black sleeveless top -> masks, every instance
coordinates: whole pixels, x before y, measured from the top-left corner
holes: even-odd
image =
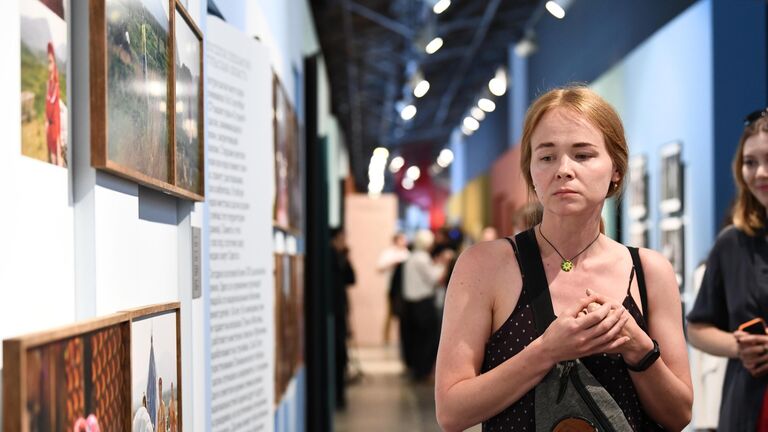
[[[587,368],[612,396],[624,413],[631,427],[636,431],[650,431],[661,430],[642,409],[639,398],[624,362],[619,354],[599,354],[580,359]],[[521,351],[538,336],[533,314],[524,282],[518,303],[509,317],[496,332],[492,334],[487,342],[481,372],[484,373],[498,366]],[[534,389],[531,389],[520,399],[493,417],[482,423],[483,432],[520,431],[535,431]],[[629,290],[637,268],[639,289],[644,299],[646,290],[645,282],[642,276],[642,265],[636,252],[630,249],[633,261],[633,267],[629,276],[629,285],[623,305],[643,330],[647,332],[647,326],[642,312],[631,295]],[[507,238],[514,247],[514,243]]]

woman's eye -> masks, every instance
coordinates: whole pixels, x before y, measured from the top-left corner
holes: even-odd
[[[589,154],[576,154],[576,159],[579,160],[585,160],[591,157],[591,155]]]
[[[743,161],[743,165],[747,167],[751,168],[756,166],[756,161],[752,159],[747,159]]]
[[[554,157],[547,155],[540,157],[540,160],[545,162],[552,161]]]

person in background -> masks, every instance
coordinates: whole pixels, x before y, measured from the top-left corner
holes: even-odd
[[[431,374],[434,366],[439,332],[439,320],[435,304],[435,291],[438,284],[445,276],[447,265],[453,256],[453,251],[449,248],[445,249],[433,260],[429,252],[434,242],[434,236],[429,230],[422,230],[416,233],[413,243],[413,251],[403,265],[403,314],[401,324],[401,337],[405,362],[413,378],[418,381],[428,378]]]
[[[597,94],[583,86],[571,86],[548,91],[535,100],[526,114],[521,142],[521,169],[530,192],[544,206],[541,223],[511,239],[478,243],[461,254],[448,287],[435,379],[436,416],[444,431],[460,431],[483,421],[483,430],[506,431],[536,430],[535,388],[557,363],[578,358],[616,402],[633,431],[681,430],[689,423],[693,398],[677,280],[670,263],[654,250],[630,249],[602,234],[601,212],[607,198],[621,194],[628,164],[628,148],[621,121],[615,110]],[[546,300],[557,318],[539,332],[533,311],[537,298]],[[531,298],[533,292],[547,292],[547,296]],[[597,308],[581,313],[592,302]]]
[[[481,233],[480,240],[481,241],[490,241],[495,240],[498,238],[498,234],[496,228],[492,226],[488,226],[484,228],[483,229]]]
[[[768,431],[768,400],[765,396],[768,379],[768,337],[763,329],[755,334],[737,330],[740,325],[755,318],[768,319],[768,243],[766,239],[766,208],[768,204],[768,108],[747,116],[734,158],[733,174],[737,188],[737,197],[732,210],[732,225],[720,232],[708,257],[702,283],[692,310],[687,317],[690,344],[707,353],[728,359],[722,391],[718,430],[727,431]]]
[[[60,95],[59,76],[53,44],[50,41],[47,45],[48,69],[48,77],[45,106],[46,114],[46,138],[49,160],[50,163],[60,166],[64,166],[64,158],[62,157],[61,134]]]
[[[159,400],[157,412],[156,423],[156,431],[161,432],[167,432],[167,412],[165,403],[163,399],[163,392],[162,388],[163,382],[162,377],[158,377],[158,400]]]
[[[350,286],[355,284],[355,273],[349,258],[349,251],[343,227],[330,229],[331,241],[330,268],[332,277],[335,353],[335,384],[336,408],[343,409],[346,405],[346,398],[345,393],[347,366],[349,357],[347,341],[351,334],[349,323],[349,305],[347,291]]]
[[[405,234],[398,232],[392,237],[392,244],[383,250],[379,258],[377,265],[377,270],[381,273],[386,274],[388,283],[387,307],[387,311],[383,328],[383,340],[385,344],[389,343],[390,330],[393,318],[399,318],[402,312],[402,264],[410,255]]]

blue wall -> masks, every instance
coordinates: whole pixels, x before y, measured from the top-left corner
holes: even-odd
[[[480,124],[480,128],[473,134],[463,139],[463,164],[457,162],[456,166],[463,166],[464,172],[463,177],[465,181],[460,185],[462,189],[467,182],[489,171],[493,163],[507,150],[509,137],[508,128],[508,99],[505,95],[495,99],[496,108],[492,113],[488,113],[486,117]]]
[[[564,20],[558,20],[545,11],[535,28],[539,50],[528,58],[528,95],[533,98],[552,87],[573,81],[591,82],[609,68],[623,59],[625,55],[651,35],[655,31],[694,2],[693,0],[582,0],[573,2]]]
[[[712,135],[713,124],[712,21],[711,0],[703,0],[690,8],[661,29],[631,53],[620,63],[595,81],[591,86],[613,104],[623,119],[631,155],[646,155],[648,167],[648,217],[650,248],[659,249],[660,243],[658,224],[660,217],[660,152],[662,147],[673,141],[682,142],[682,160],[684,167],[684,202],[683,218],[685,225],[685,269],[687,274],[706,256],[714,238],[713,228],[714,188],[712,172],[714,141]],[[624,222],[629,220],[627,205],[623,205]],[[626,222],[622,241],[628,241],[628,226]]]
[[[768,102],[766,58],[768,54],[766,46],[766,12],[768,8],[765,1],[749,0],[714,0],[712,18],[714,30],[713,40],[714,56],[714,134],[714,181],[715,201],[713,218],[719,222],[725,214],[734,196],[734,189],[730,167],[738,140],[743,128],[742,118],[748,113],[767,106]]]

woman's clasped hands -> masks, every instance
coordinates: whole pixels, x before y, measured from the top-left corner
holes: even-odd
[[[563,311],[550,325],[542,336],[542,341],[548,349],[553,361],[558,362],[604,353],[616,353],[631,352],[633,343],[637,343],[641,340],[639,332],[644,333],[622,304],[587,289],[585,297],[580,298],[578,302]]]

